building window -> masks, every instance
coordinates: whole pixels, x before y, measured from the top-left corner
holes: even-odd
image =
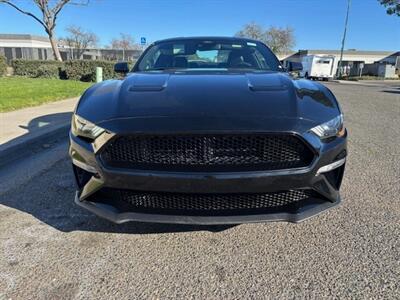
[[[13,48],[9,48],[8,47],[4,48],[4,54],[6,58],[8,63],[10,63],[13,58],[12,49]]]
[[[22,58],[22,49],[20,48],[15,48],[15,51],[16,55],[15,55],[17,59]]]
[[[39,60],[43,60],[42,49],[38,49],[38,58]]]

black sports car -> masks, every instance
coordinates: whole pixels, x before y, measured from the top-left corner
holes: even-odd
[[[123,74],[122,79],[109,80],[93,85],[82,96],[73,115],[69,150],[77,183],[76,203],[100,216],[115,222],[138,221],[177,223],[218,224],[269,221],[286,221],[297,222],[337,205],[340,201],[339,190],[343,176],[346,157],[346,132],[338,102],[328,88],[316,82],[294,78],[285,72],[301,70],[301,64],[293,63],[285,70],[267,46],[258,41],[240,38],[199,37],[195,38],[177,38],[158,41],[149,46],[130,72],[127,63],[116,63],[115,71]]]

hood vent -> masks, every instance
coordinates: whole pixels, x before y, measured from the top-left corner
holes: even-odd
[[[165,89],[169,78],[169,74],[142,74],[135,76],[135,75],[130,78],[127,79],[130,84],[128,91],[133,92],[159,91],[161,91]]]
[[[252,74],[248,73],[246,75],[248,82],[248,86],[250,90],[255,91],[279,91],[286,90],[288,87],[282,82],[281,77],[276,75],[277,74],[267,74],[263,75],[259,74]]]
[[[154,91],[162,91],[165,87],[166,86],[158,85],[133,85],[129,87],[128,91],[133,92],[137,92]]]

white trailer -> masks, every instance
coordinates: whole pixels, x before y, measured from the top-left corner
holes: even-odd
[[[336,57],[332,56],[307,55],[302,58],[302,64],[303,68],[299,75],[302,77],[312,79],[317,79],[328,80],[333,78],[336,70],[335,65],[335,58]]]

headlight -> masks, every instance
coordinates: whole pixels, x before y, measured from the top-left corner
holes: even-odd
[[[343,116],[341,113],[340,115],[329,121],[315,127],[310,130],[319,137],[319,138],[324,139],[336,136],[343,136],[345,133],[345,129],[343,123]]]
[[[95,139],[106,130],[82,118],[75,114],[74,114],[72,118],[71,130],[74,135],[87,138],[94,140]]]

